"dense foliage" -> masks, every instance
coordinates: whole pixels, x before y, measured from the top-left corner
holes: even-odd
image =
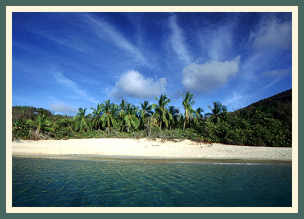
[[[74,117],[58,115],[53,115],[50,111],[40,108],[21,106],[17,106],[13,107],[13,139],[58,139],[77,138],[100,137],[145,137],[171,139],[189,139],[206,142],[217,142],[227,144],[267,146],[291,146],[291,90],[290,90],[250,105],[247,107],[234,112],[227,112],[227,108],[218,102],[214,102],[210,109],[210,113],[203,114],[202,108],[193,109],[194,101],[193,94],[187,92],[184,97],[183,102],[184,112],[180,112],[177,108],[169,105],[170,99],[165,95],[161,95],[157,100],[157,104],[150,105],[148,101],[144,101],[139,108],[123,100],[118,104],[113,103],[109,100],[97,105],[96,108],[92,108],[92,112],[87,115],[85,108],[79,108],[78,113]]]

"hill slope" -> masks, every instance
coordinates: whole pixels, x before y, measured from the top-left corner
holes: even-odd
[[[251,139],[249,138],[256,139],[252,142],[247,142],[247,144],[252,145],[279,146],[291,146],[292,132],[292,91],[291,89],[275,95],[268,98],[263,99],[248,106],[236,111],[232,113],[232,115],[245,121],[249,123],[250,128],[250,132],[246,134],[247,141]]]
[[[292,90],[290,89],[270,97],[261,100],[239,110],[235,111],[235,113],[237,113],[246,118],[250,118],[251,115],[257,111],[260,111],[267,114],[272,118],[281,120],[286,126],[291,128],[292,116]]]

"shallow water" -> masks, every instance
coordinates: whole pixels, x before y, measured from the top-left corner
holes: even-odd
[[[291,206],[291,184],[292,180],[291,165],[287,163],[253,163],[249,164],[243,163],[215,163],[176,161],[172,162],[112,159],[68,160],[64,159],[30,158],[13,157],[13,206],[50,207],[50,206],[61,207],[73,206],[78,207],[89,206],[120,207],[127,206],[180,207],[241,206],[263,207],[274,206]]]

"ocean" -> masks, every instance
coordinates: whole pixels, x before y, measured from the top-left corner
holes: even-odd
[[[12,170],[12,189],[13,207],[292,207],[292,169],[290,163],[233,163],[205,162],[181,160],[143,160],[111,159],[81,159],[31,158],[13,157]]]

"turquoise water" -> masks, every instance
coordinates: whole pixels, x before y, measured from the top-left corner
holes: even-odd
[[[286,163],[266,164],[237,164],[176,161],[154,161],[109,159],[99,160],[73,160],[38,158],[27,158],[13,157],[13,206],[50,207],[50,206],[61,207],[72,206],[76,207],[87,206],[133,206],[174,207],[191,206],[195,207],[214,206],[252,206],[256,207],[277,206],[291,206],[291,184],[292,180],[291,165]]]

